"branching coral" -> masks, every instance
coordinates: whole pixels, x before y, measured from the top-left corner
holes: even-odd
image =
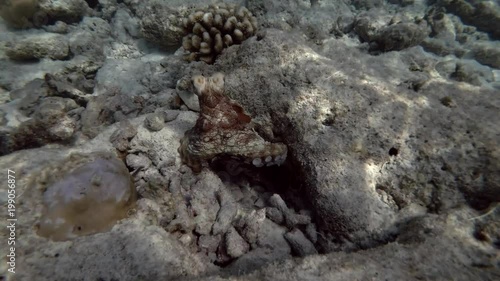
[[[181,144],[178,150],[184,163],[191,167],[194,172],[200,172],[203,160],[211,160],[218,155],[227,155],[240,158],[258,167],[282,164],[287,157],[287,146],[282,143],[271,143],[265,140],[254,131],[251,117],[245,113],[243,108],[224,94],[224,74],[218,73],[208,78],[197,76],[193,77],[193,83],[196,89],[200,104],[200,115],[194,128],[186,132],[185,136],[181,140]]]
[[[257,20],[247,8],[243,7],[239,7],[233,4],[220,3],[210,5],[207,9],[194,11],[188,17],[183,19],[183,24],[187,34],[183,39],[182,45],[184,49],[191,53],[186,57],[190,61],[203,61],[207,63],[213,63],[217,55],[221,53],[224,48],[235,44],[239,44],[246,39],[254,35],[257,29]]]

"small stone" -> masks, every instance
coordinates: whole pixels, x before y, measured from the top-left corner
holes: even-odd
[[[263,164],[261,159],[259,158],[255,158],[254,160],[253,158],[252,164],[257,167],[261,167],[265,164]]]
[[[221,240],[221,236],[219,235],[214,236],[212,235],[201,235],[198,240],[198,246],[202,249],[206,250],[208,252],[214,252],[216,251]]]
[[[150,114],[145,118],[144,125],[147,128],[152,131],[159,131],[162,129],[163,129],[165,121],[164,118],[164,114],[163,114],[159,112],[158,113],[154,113]]]
[[[180,242],[184,245],[190,245],[194,239],[193,240],[192,234],[183,234],[179,239]]]
[[[186,106],[191,110],[198,112],[200,111],[200,106],[198,98],[198,96],[192,93],[191,79],[187,77],[184,77],[177,81],[176,90],[176,91],[178,95]]]
[[[221,202],[221,206],[218,213],[217,212],[217,217],[215,222],[212,227],[212,233],[215,235],[219,234],[223,234],[227,231],[236,215],[237,211],[237,205],[233,202]]]
[[[265,209],[261,209],[257,211],[253,210],[245,219],[245,224],[241,233],[247,242],[252,243],[256,243],[261,224],[263,223],[266,217],[266,213]]]
[[[169,111],[164,111],[163,114],[164,122],[170,122],[174,120],[178,117],[179,113],[180,112],[176,111],[168,110]]]
[[[228,255],[233,258],[237,258],[248,252],[250,248],[249,244],[246,242],[234,228],[235,227],[231,227],[226,234],[225,238],[226,242],[226,250]]]
[[[283,235],[285,238],[290,245],[294,254],[300,257],[303,257],[307,255],[317,254],[318,253],[312,242],[306,238],[306,236],[299,229],[295,229]]]
[[[57,21],[55,24],[42,27],[46,30],[46,31],[54,33],[65,34],[68,32],[68,25],[65,23],[61,21]]]

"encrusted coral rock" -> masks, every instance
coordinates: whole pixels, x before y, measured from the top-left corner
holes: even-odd
[[[84,235],[107,231],[119,220],[125,218],[129,209],[135,204],[136,196],[136,191],[128,171],[123,162],[115,157],[110,153],[79,154],[74,154],[58,165],[45,168],[37,179],[36,184],[37,189],[45,190],[43,194],[44,209],[41,218],[37,224],[38,234],[56,241],[66,240]]]
[[[287,148],[285,144],[279,143],[271,143],[265,140],[254,131],[251,117],[246,114],[241,106],[224,94],[224,74],[218,73],[208,78],[197,76],[193,77],[193,82],[196,89],[200,104],[200,115],[194,128],[186,132],[185,136],[181,140],[181,144],[178,150],[184,163],[191,167],[194,172],[200,172],[203,160],[209,160],[218,155],[227,155],[240,158],[258,167],[282,164],[287,157]]]
[[[373,41],[370,50],[380,50],[384,52],[391,51],[401,50],[418,45],[427,37],[429,33],[426,21],[423,20],[417,23],[399,23],[388,26],[380,30],[375,36],[374,43]]]
[[[213,63],[217,55],[221,53],[224,48],[235,44],[239,44],[246,39],[254,35],[257,29],[257,20],[247,8],[237,6],[233,4],[220,3],[210,5],[207,9],[195,11],[182,21],[185,29],[188,34],[183,39],[182,45],[184,49],[191,53],[186,57],[191,61],[203,61],[207,63]]]
[[[155,43],[167,48],[178,45],[185,34],[184,28],[182,26],[182,19],[190,12],[182,10],[179,11],[175,9],[165,1],[148,1],[148,4],[138,11],[138,15],[141,19],[140,24],[140,30],[143,37],[147,40]]]

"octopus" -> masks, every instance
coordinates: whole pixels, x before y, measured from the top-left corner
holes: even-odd
[[[238,159],[258,167],[284,164],[287,156],[287,146],[282,143],[272,143],[267,141],[256,132],[252,119],[237,102],[224,95],[224,74],[217,73],[208,78],[200,75],[192,77],[192,81],[198,97],[200,106],[200,114],[194,127],[186,132],[180,143],[178,150],[183,163],[187,165],[197,174],[201,171],[203,163],[219,156],[227,156]]]

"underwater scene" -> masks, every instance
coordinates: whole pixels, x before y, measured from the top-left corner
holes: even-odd
[[[238,281],[435,280],[500,280],[500,0],[245,0],[0,0],[0,281],[135,281],[158,280]]]

